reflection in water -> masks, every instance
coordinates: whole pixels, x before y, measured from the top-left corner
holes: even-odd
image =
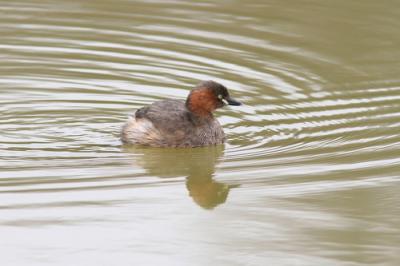
[[[224,183],[218,182],[213,179],[216,164],[223,155],[224,149],[224,145],[219,145],[214,147],[194,148],[193,149],[179,148],[156,148],[127,146],[123,147],[125,151],[134,154],[135,158],[135,162],[145,169],[149,175],[165,178],[184,176],[186,177],[186,186],[189,192],[190,197],[200,206],[206,209],[211,209],[225,202],[228,196],[230,189],[239,185],[229,185]]]

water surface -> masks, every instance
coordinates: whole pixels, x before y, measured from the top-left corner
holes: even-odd
[[[400,134],[400,4],[396,1],[200,1],[88,1],[84,2],[27,0],[23,1],[0,1],[0,227],[1,265],[361,265],[398,265],[400,261]],[[122,146],[119,140],[119,130],[129,114],[139,107],[164,98],[184,99],[194,84],[211,78],[227,86],[233,95],[246,105],[217,111],[217,116],[229,138],[225,146],[191,149],[164,149]]]

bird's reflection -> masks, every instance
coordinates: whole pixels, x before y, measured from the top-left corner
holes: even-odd
[[[156,148],[134,147],[124,147],[125,151],[135,155],[135,162],[146,170],[149,175],[156,176],[162,178],[184,176],[186,177],[186,187],[192,200],[204,209],[211,209],[225,202],[231,188],[237,187],[237,185],[230,185],[220,182],[215,181],[213,178],[216,164],[222,156],[224,152],[224,146],[219,146],[189,149],[174,149]]]

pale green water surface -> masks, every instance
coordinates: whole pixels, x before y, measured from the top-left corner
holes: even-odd
[[[28,265],[296,265],[400,265],[400,1],[390,1],[293,1],[252,0],[246,1],[140,1],[120,0],[66,1],[46,0],[0,1],[0,265]],[[184,99],[193,85],[204,79],[213,79],[226,85],[234,96],[246,105],[218,110],[217,117],[225,129],[229,141],[224,146],[192,149],[164,149],[133,147],[122,147],[118,136],[121,125],[136,108],[164,98]]]

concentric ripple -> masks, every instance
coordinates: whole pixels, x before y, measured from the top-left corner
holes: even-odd
[[[256,265],[265,264],[267,256],[271,265],[292,265],[286,258],[291,257],[302,265],[360,265],[385,258],[388,266],[400,254],[397,243],[399,210],[397,206],[400,180],[400,94],[399,5],[394,3],[384,6],[375,1],[323,3],[319,1],[284,3],[273,1],[137,1],[86,1],[82,2],[29,0],[25,1],[2,1],[0,8],[0,214],[0,229],[6,240],[5,254],[17,245],[22,256],[5,255],[4,260],[17,266],[25,263],[78,265],[68,258],[68,253],[81,253],[82,259],[96,257],[96,261],[89,259],[89,266],[108,261],[99,254],[110,254],[125,261],[131,261],[132,251],[144,261],[160,264],[166,257],[184,264],[192,258],[201,259],[199,264],[242,265],[251,261]],[[222,82],[245,106],[221,109],[216,114],[229,139],[224,147],[188,149],[154,149],[122,146],[119,140],[119,131],[127,116],[139,107],[164,98],[185,99],[190,89],[200,81],[210,79]],[[105,228],[111,247],[97,237],[80,243],[70,240],[60,243],[52,239],[52,225],[71,229],[76,234],[87,231],[94,236]],[[31,243],[18,244],[22,236],[12,237],[9,228],[42,228],[28,235],[44,239],[41,248],[52,251],[48,259]],[[352,227],[357,227],[365,242],[343,236],[356,234]],[[210,262],[205,258],[210,252],[223,259]],[[99,252],[86,251],[95,243],[100,245]],[[192,243],[177,254],[177,246]],[[247,253],[232,255],[239,247]],[[214,209],[213,215],[201,209]],[[375,234],[387,235],[380,240]],[[164,250],[157,243],[166,243]]]

